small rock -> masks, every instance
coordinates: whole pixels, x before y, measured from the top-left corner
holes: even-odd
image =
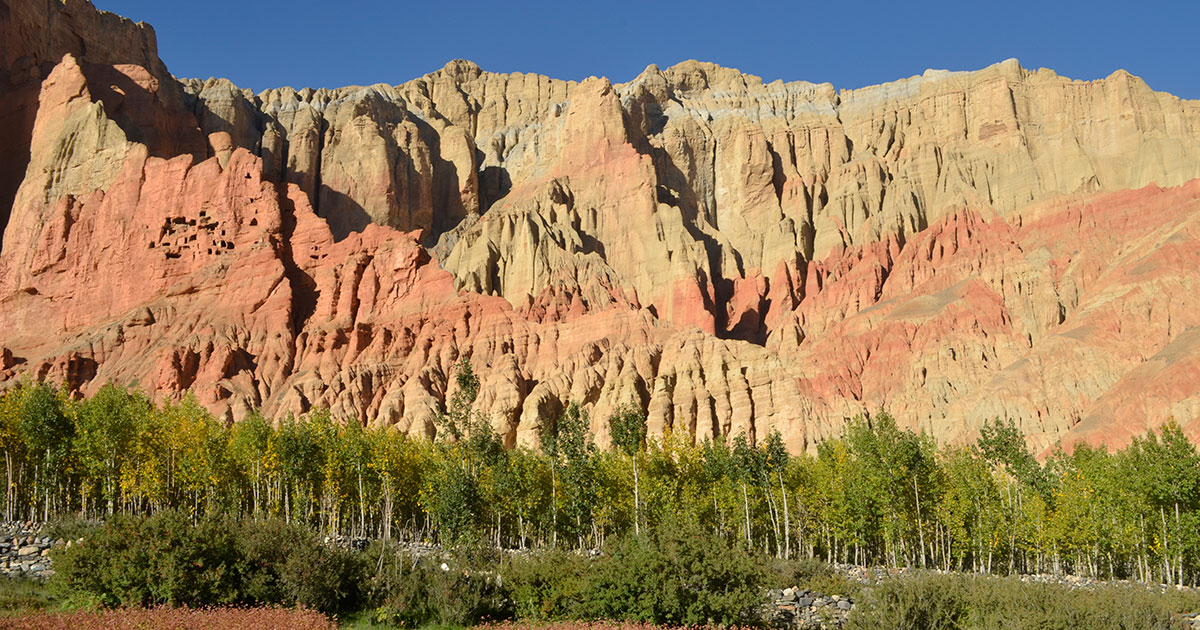
[[[847,611],[851,609],[852,605],[850,601],[844,599],[837,602],[837,608],[841,610],[845,610]]]

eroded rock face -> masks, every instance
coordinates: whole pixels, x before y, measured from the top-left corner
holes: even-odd
[[[0,94],[28,116],[28,152],[0,253],[0,377],[9,384],[23,373],[66,383],[86,394],[111,379],[174,398],[190,388],[220,416],[234,421],[253,407],[275,416],[328,405],[336,415],[429,435],[460,358],[470,358],[484,384],[477,404],[510,443],[534,441],[539,420],[575,400],[587,408],[601,443],[608,413],[626,402],[647,408],[652,433],[683,430],[699,437],[780,430],[795,451],[837,434],[847,418],[884,409],[947,442],[971,440],[987,418],[1012,417],[1040,449],[1060,439],[1117,445],[1172,416],[1200,435],[1200,306],[1195,299],[1200,263],[1200,104],[1156,92],[1125,72],[1083,83],[1007,61],[974,73],[934,72],[882,86],[839,92],[827,84],[770,82],[711,64],[687,62],[662,71],[652,66],[627,84],[492,74],[461,60],[404,85],[248,92],[222,80],[175,82],[155,56],[152,31],[72,1],[36,8],[53,13],[50,41],[29,36],[30,7],[2,11],[8,85]]]
[[[158,58],[155,33],[149,25],[136,23],[111,13],[98,11],[86,0],[54,0],[48,1],[0,0],[0,146],[5,147],[0,153],[0,233],[4,230],[15,195],[22,182],[30,155],[30,141],[43,81],[67,53],[81,59],[85,52],[90,63],[99,65],[132,64],[140,67],[142,72],[154,78],[169,103],[182,104],[182,90]],[[119,90],[122,83],[113,83]]]

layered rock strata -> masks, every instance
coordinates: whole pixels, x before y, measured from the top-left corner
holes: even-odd
[[[464,60],[402,85],[248,92],[222,80],[174,80],[156,57],[153,30],[96,11],[82,1],[45,4],[52,34],[65,29],[87,46],[28,36],[6,39],[0,100],[31,117],[25,162],[0,165],[0,176],[19,181],[0,251],[0,377],[61,379],[85,394],[111,379],[173,397],[191,388],[213,412],[234,421],[255,406],[274,416],[326,405],[341,416],[430,435],[457,361],[469,357],[483,380],[478,406],[510,443],[533,441],[540,420],[572,401],[583,403],[602,442],[607,414],[625,402],[646,408],[652,432],[685,431],[699,437],[780,430],[795,451],[837,434],[848,418],[884,409],[943,440],[968,441],[993,416],[1014,419],[1039,449],[1065,438],[1116,445],[1172,416],[1200,435],[1200,334],[1196,288],[1200,258],[1200,104],[1154,91],[1126,72],[1084,83],[1008,61],[971,73],[932,72],[890,84],[840,92],[827,84],[771,82],[698,61],[646,71],[625,84],[488,73]],[[0,11],[5,33],[27,33],[35,17],[23,6]],[[19,145],[24,126],[4,124]]]

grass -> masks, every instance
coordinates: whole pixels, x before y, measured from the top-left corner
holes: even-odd
[[[931,630],[946,629],[969,630],[1090,630],[1096,628],[1112,628],[1126,630],[1162,630],[1187,627],[1179,614],[1200,610],[1200,593],[1193,591],[1159,593],[1138,585],[1102,584],[1081,588],[1055,584],[1026,583],[1017,577],[989,577],[958,574],[918,574],[884,581],[864,591],[864,597],[857,602],[848,624],[849,630]]]
[[[0,617],[8,617],[26,615],[51,609],[57,605],[55,598],[51,595],[48,586],[43,582],[29,579],[0,577]]]

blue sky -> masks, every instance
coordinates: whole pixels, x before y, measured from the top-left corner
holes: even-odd
[[[916,2],[825,1],[762,2],[652,1],[626,2],[473,0],[413,2],[218,0],[197,3],[168,0],[93,0],[99,8],[153,24],[158,34],[160,54],[174,75],[185,77],[223,76],[255,91],[278,86],[334,87],[348,84],[399,83],[435,70],[452,58],[466,58],[493,72],[535,72],[569,80],[602,74],[617,83],[632,78],[652,62],[663,68],[691,57],[736,68],[765,78],[833,83],[838,88],[854,88],[910,76],[929,68],[967,70],[1016,56],[1026,68],[1049,67],[1071,78],[1095,79],[1122,68],[1142,77],[1155,89],[1200,99],[1200,0],[1166,2],[1058,1],[976,2],[972,0]]]

